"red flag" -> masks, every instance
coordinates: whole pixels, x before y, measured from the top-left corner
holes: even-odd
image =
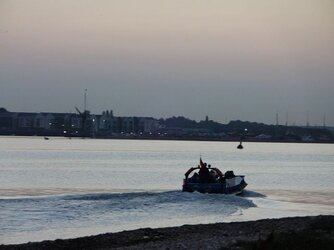
[[[202,167],[206,166],[205,165],[202,160],[200,156],[200,166]]]

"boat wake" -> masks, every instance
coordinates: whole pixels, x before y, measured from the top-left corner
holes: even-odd
[[[266,197],[266,195],[262,193],[249,190],[245,190],[238,196],[248,198],[262,198]]]
[[[158,227],[177,226],[185,224],[211,223],[227,221],[230,216],[243,210],[255,206],[253,202],[242,197],[216,194],[186,193],[179,191],[168,191],[166,192],[144,192],[122,193],[102,193],[56,196],[4,199],[0,199],[0,217],[5,219],[0,220],[0,228],[4,229],[0,233],[0,243],[19,243],[28,240],[40,240],[62,238],[68,238],[100,233],[127,230],[145,227]]]

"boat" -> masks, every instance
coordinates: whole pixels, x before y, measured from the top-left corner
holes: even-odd
[[[208,166],[200,160],[200,165],[191,168],[185,173],[185,177],[183,181],[182,191],[187,192],[193,192],[195,191],[203,193],[210,193],[233,194],[240,194],[244,189],[247,185],[244,175],[235,175],[233,171],[227,171],[223,174],[218,168],[211,167],[209,164]],[[189,176],[193,173],[193,174],[190,178]]]

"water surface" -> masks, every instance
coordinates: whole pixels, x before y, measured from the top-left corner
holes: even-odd
[[[334,144],[325,144],[245,143],[243,151],[235,149],[238,144],[231,142],[160,141],[138,140],[107,140],[52,138],[48,140],[38,137],[0,137],[0,243],[16,243],[49,239],[66,238],[145,227],[159,227],[191,224],[303,215],[333,214],[334,198]],[[200,156],[207,162],[223,171],[232,170],[237,174],[246,175],[247,189],[242,196],[211,195],[195,193],[184,193],[180,191],[184,174],[189,168],[197,165]]]

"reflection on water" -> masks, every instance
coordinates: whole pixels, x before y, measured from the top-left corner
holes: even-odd
[[[299,203],[316,204],[334,206],[334,190],[320,191],[314,191],[286,190],[273,190],[267,189],[269,190],[263,190],[262,192],[272,199],[284,201],[295,202]]]

